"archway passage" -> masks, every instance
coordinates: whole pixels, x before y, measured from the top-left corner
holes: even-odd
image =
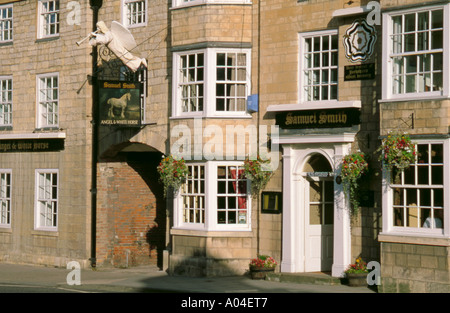
[[[109,150],[108,158],[103,157],[98,165],[97,224],[97,250],[98,262],[106,266],[111,265],[115,267],[128,267],[140,265],[155,265],[162,269],[163,265],[163,254],[166,244],[166,203],[163,192],[163,188],[159,181],[159,176],[157,172],[157,167],[161,160],[162,154],[151,147],[140,144],[122,144],[118,150],[117,146]]]
[[[306,178],[304,186],[305,228],[305,271],[309,272],[320,271],[330,271],[333,263],[333,235],[334,213],[334,183],[331,177],[332,168],[327,159],[322,155],[318,153],[311,156],[305,165],[303,170]]]

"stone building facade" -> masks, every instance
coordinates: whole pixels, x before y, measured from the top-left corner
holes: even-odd
[[[79,8],[87,13],[81,16],[79,25],[66,23],[67,13],[62,14],[59,21],[54,16],[54,2],[44,9],[40,1],[2,1],[0,5],[2,30],[0,45],[1,55],[1,142],[4,148],[0,157],[2,184],[2,216],[0,230],[1,261],[44,264],[64,267],[69,260],[79,261],[82,265],[89,265],[90,247],[90,157],[90,138],[91,134],[90,119],[91,94],[89,84],[85,83],[91,67],[90,49],[86,46],[75,49],[75,42],[84,34],[90,31],[91,15],[85,2]]]
[[[356,257],[381,264],[381,292],[405,292],[449,291],[450,277],[449,163],[448,56],[449,4],[445,1],[304,1],[192,0],[152,1],[144,0],[96,1],[0,0],[0,22],[4,30],[0,36],[1,63],[0,158],[0,244],[2,261],[63,266],[74,259],[86,265],[126,267],[141,264],[155,264],[175,275],[214,276],[246,273],[249,261],[259,254],[272,255],[278,262],[277,271],[295,273],[323,271],[339,278]],[[87,43],[75,44],[94,30],[98,20],[110,28],[116,20],[127,28],[137,42],[131,53],[146,60],[148,65],[134,72],[102,45],[94,48]],[[394,131],[408,133],[417,145],[418,160],[395,182],[378,160],[380,141]],[[360,182],[360,211],[354,217],[341,180],[342,158],[357,151],[369,156],[369,171]],[[191,173],[179,192],[165,195],[156,170],[162,157],[172,154],[184,157]],[[257,197],[250,194],[250,182],[242,176],[243,159],[252,154],[269,154],[275,175]],[[133,126],[114,125],[110,117],[121,113],[104,111],[106,95],[118,94],[114,86],[133,91],[134,111],[129,106],[126,117],[134,116]],[[427,216],[437,217],[442,213],[442,223],[426,229],[424,222]]]

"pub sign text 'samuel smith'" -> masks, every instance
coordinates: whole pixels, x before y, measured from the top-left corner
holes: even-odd
[[[283,129],[292,129],[315,128],[328,128],[349,127],[360,124],[360,110],[355,108],[351,108],[347,109],[314,110],[284,112],[276,115],[276,122],[279,127]]]

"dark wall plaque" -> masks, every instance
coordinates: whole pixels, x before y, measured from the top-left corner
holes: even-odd
[[[349,127],[360,124],[360,110],[356,108],[348,108],[344,109],[308,110],[284,112],[276,115],[276,122],[281,128],[286,129],[322,128],[328,128]]]
[[[375,64],[373,63],[364,63],[362,64],[350,66],[345,66],[344,69],[345,73],[344,76],[344,80],[346,81],[367,80],[374,79],[375,77]]]
[[[48,152],[59,151],[64,150],[64,138],[50,138],[48,139],[14,139],[0,140],[0,153],[13,152]]]

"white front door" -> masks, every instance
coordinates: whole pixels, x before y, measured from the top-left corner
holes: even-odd
[[[330,271],[333,263],[333,227],[334,205],[334,180],[317,178],[308,178],[305,189],[305,268],[305,272]]]

